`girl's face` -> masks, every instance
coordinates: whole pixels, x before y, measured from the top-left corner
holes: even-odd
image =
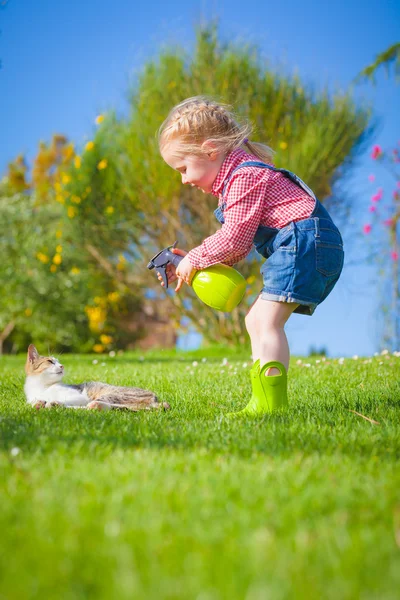
[[[209,146],[207,147],[207,142],[204,142],[203,146],[205,150],[204,156],[199,156],[191,154],[185,155],[178,151],[178,141],[172,141],[162,150],[162,156],[165,162],[172,168],[180,172],[182,177],[182,184],[188,184],[201,190],[205,193],[211,193],[213,184],[225,158],[225,154],[218,153],[216,149]]]

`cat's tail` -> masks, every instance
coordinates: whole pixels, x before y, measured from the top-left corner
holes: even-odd
[[[95,400],[96,404],[100,404],[100,405],[104,406],[104,409],[111,408],[115,408],[121,410],[127,410],[135,412],[138,412],[142,410],[150,410],[154,409],[161,410],[159,409],[168,410],[171,408],[168,402],[159,402],[155,396],[155,401],[150,404],[151,405],[146,406],[142,406],[125,404],[113,403],[106,402],[99,400]]]

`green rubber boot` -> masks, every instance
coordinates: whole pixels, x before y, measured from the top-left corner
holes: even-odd
[[[287,373],[283,364],[276,361],[271,361],[267,363],[260,369],[260,364],[258,359],[254,364],[250,372],[252,387],[252,396],[246,407],[240,411],[235,413],[228,413],[227,418],[242,416],[259,416],[286,407],[288,403],[287,394]],[[274,366],[280,371],[280,375],[270,376],[265,376],[266,371]]]

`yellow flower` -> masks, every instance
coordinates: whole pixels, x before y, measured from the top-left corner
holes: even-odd
[[[102,353],[104,350],[105,349],[103,345],[101,344],[95,344],[93,347],[94,352],[98,353]]]
[[[64,173],[63,172],[61,179],[63,184],[66,185],[71,181],[71,180],[70,176]]]
[[[96,124],[98,124],[98,125],[103,122],[105,117],[103,117],[105,116],[101,114],[97,116],[95,120]]]
[[[57,253],[61,253],[62,251],[62,247],[60,244],[56,246],[56,251]]]
[[[62,203],[60,204],[64,204],[65,203],[65,199],[64,198],[61,194],[57,194],[55,198],[57,202]]]
[[[98,170],[102,170],[106,168],[108,163],[106,159],[102,159],[98,164],[97,166]]]
[[[76,208],[72,206],[68,206],[67,213],[69,218],[74,218],[74,217],[77,213]]]
[[[79,196],[73,195],[71,197],[71,201],[77,204],[79,204],[81,202],[81,198]]]
[[[52,264],[50,268],[50,270],[53,274],[54,273],[57,271],[57,266],[54,264]]]
[[[62,263],[62,259],[61,255],[57,253],[57,254],[54,255],[53,259],[53,263],[57,265],[60,265]]]
[[[287,149],[288,145],[287,142],[283,142],[285,141],[281,142],[280,141],[279,147],[283,150]]]
[[[62,237],[62,232],[61,230],[57,230],[56,233],[56,238],[58,239]]]
[[[85,150],[88,151],[92,150],[94,147],[94,142],[92,141],[88,141],[90,142],[87,142],[85,146]]]
[[[88,195],[91,191],[91,187],[89,185],[85,190],[85,191]]]
[[[24,311],[26,316],[29,317],[31,316],[33,312],[31,308],[28,308]]]
[[[105,321],[107,314],[105,310],[100,307],[96,307],[86,306],[85,311],[88,317],[90,330],[94,332],[98,332],[102,330],[104,326]]]
[[[74,160],[74,164],[76,169],[79,169],[81,166],[81,158],[80,156],[76,156]]]
[[[49,257],[43,253],[42,252],[38,252],[36,255],[37,259],[41,261],[44,265],[45,264],[49,262]]]
[[[54,184],[54,188],[56,191],[57,192],[61,192],[62,188],[61,184],[59,182],[55,182]]]
[[[114,207],[110,206],[108,206],[105,211],[108,214],[113,214],[114,212]]]
[[[126,268],[126,258],[122,255],[120,254],[118,257],[119,261],[117,264],[117,270],[122,271]]]
[[[108,294],[108,300],[112,303],[118,302],[119,298],[120,300],[120,295],[119,293],[115,291]]]
[[[70,271],[70,272],[72,275],[76,275],[80,273],[80,269],[76,267],[72,267]]]
[[[101,334],[103,335],[100,335],[100,340],[102,343],[102,344],[106,345],[110,344],[113,340],[114,339],[110,336],[105,334]]]

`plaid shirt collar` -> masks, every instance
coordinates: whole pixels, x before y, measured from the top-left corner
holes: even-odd
[[[240,149],[238,149],[229,153],[225,158],[224,162],[223,162],[215,180],[212,187],[212,192],[211,192],[214,196],[219,197],[222,193],[225,181],[229,178],[232,172],[237,166],[243,162],[250,160],[259,160]]]

